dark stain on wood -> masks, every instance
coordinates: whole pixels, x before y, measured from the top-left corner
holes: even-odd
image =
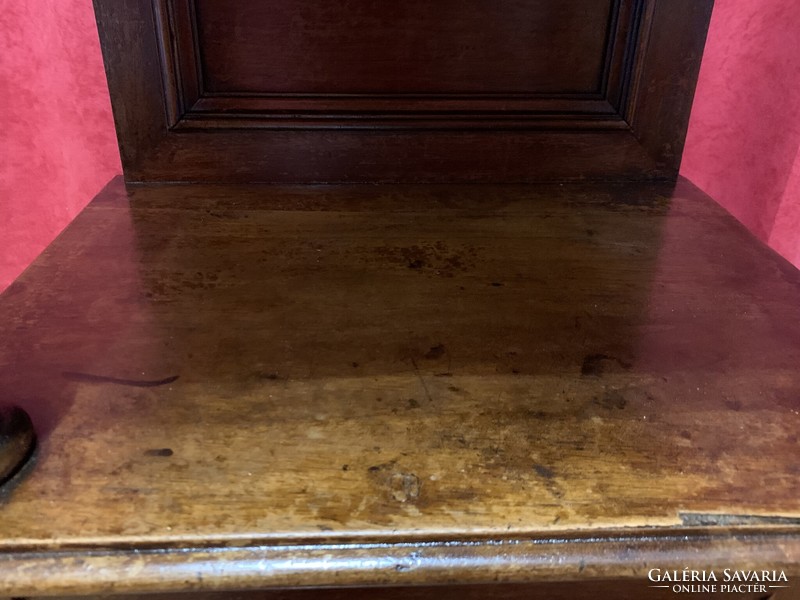
[[[444,344],[437,344],[429,349],[425,354],[424,357],[429,360],[435,360],[440,358],[444,355],[446,350]]]
[[[604,408],[609,410],[614,409],[623,410],[627,405],[627,401],[623,393],[618,390],[607,390],[602,396],[594,400],[595,403]]]
[[[550,468],[539,464],[535,464],[533,468],[536,473],[540,476],[546,479],[553,479],[555,476],[555,472]]]
[[[123,386],[147,388],[164,386],[173,383],[179,379],[178,375],[168,377],[154,380],[145,380],[129,379],[78,372],[68,372],[61,373],[63,378],[69,381],[81,383],[100,384],[110,384]]]
[[[630,364],[616,357],[603,354],[592,354],[584,357],[581,368],[581,374],[585,376],[595,376],[599,377],[607,373],[630,369]]]
[[[145,456],[156,457],[170,457],[174,455],[174,451],[169,448],[159,448],[157,449],[149,449],[144,452]]]

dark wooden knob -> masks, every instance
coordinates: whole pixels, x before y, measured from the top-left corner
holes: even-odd
[[[25,411],[16,406],[0,405],[0,486],[14,475],[31,455],[35,442],[35,435],[31,419]]]

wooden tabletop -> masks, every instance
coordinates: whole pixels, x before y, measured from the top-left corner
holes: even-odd
[[[645,579],[649,566],[782,568],[800,575],[800,273],[759,242],[690,183],[509,186],[141,186],[128,189],[115,179],[0,299],[0,389],[3,401],[25,407],[36,425],[40,445],[32,462],[0,492],[0,595],[355,584],[472,582],[624,577]]]

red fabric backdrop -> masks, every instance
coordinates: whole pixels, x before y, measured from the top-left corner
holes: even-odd
[[[91,4],[91,0],[0,0],[0,96],[4,104],[0,113],[0,288],[4,288],[30,263],[111,177],[121,171]],[[726,207],[762,239],[800,267],[800,24],[800,3],[796,0],[717,0],[681,171]]]
[[[4,289],[57,235],[107,181],[121,169],[91,0],[0,0],[0,174],[0,290]]]
[[[693,111],[681,172],[723,205],[759,237],[781,253],[796,265],[800,266],[800,85],[800,3],[796,0],[716,0]]]

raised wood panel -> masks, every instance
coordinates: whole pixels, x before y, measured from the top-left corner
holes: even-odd
[[[529,93],[564,94],[599,93],[603,82],[608,29],[615,3],[610,0],[438,0],[372,0],[330,0],[326,2],[298,2],[294,0],[233,3],[222,0],[196,0],[194,4],[204,91],[220,93],[399,94],[468,94]]]
[[[393,182],[675,178],[712,0],[523,0],[444,2],[339,0],[323,3],[287,1],[153,0],[150,6],[131,0],[95,0],[127,179],[133,181]]]
[[[633,58],[643,0],[573,0],[558,4],[542,0],[488,3],[484,0],[455,3],[338,1],[324,4],[285,2],[224,4],[214,0],[157,0],[156,5],[167,89],[175,104],[170,110],[172,128],[346,128],[421,129],[532,128],[625,128],[619,102],[626,94],[634,65]]]

